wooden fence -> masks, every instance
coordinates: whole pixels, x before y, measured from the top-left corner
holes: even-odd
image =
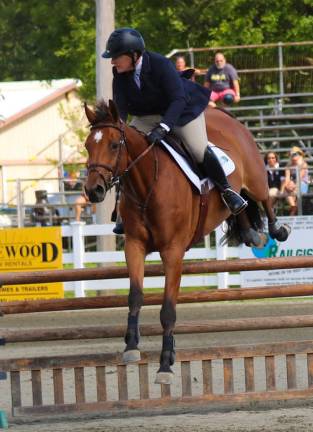
[[[144,411],[146,415],[150,410],[162,410],[162,413],[181,408],[211,409],[223,406],[250,405],[259,402],[284,401],[301,399],[307,401],[313,397],[313,341],[300,341],[298,342],[282,342],[271,344],[248,345],[181,350],[177,352],[174,384],[170,386],[154,384],[152,379],[158,367],[159,352],[143,352],[141,361],[135,365],[122,364],[122,354],[98,354],[0,360],[0,369],[10,374],[12,405],[12,412],[14,416],[66,414],[77,412],[100,412],[102,416]],[[31,373],[31,380],[24,379],[24,372]],[[284,370],[283,380],[277,370]],[[90,381],[96,381],[90,390]],[[297,379],[300,369],[302,380]],[[303,381],[303,370],[305,377]]]

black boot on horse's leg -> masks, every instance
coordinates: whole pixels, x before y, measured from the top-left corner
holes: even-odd
[[[160,357],[160,367],[157,373],[155,383],[160,384],[172,384],[173,380],[174,374],[170,366],[174,365],[175,359],[175,342],[174,337],[171,333],[171,335],[163,335],[162,351]]]
[[[221,193],[221,196],[224,202],[231,212],[232,214],[237,215],[247,207],[248,203],[236,192],[232,189],[227,180],[226,176],[222,167],[220,163],[213,150],[209,146],[205,151],[202,165],[204,172],[213,182]]]
[[[129,312],[128,317],[128,324],[126,333],[124,338],[126,345],[123,355],[123,362],[127,363],[140,361],[141,358],[139,348],[138,350],[138,345],[140,337],[138,321],[139,313],[134,316],[133,317]]]
[[[160,384],[172,384],[173,380],[174,374],[170,366],[174,365],[175,359],[175,343],[173,333],[175,325],[176,319],[176,307],[171,300],[164,300],[160,313],[160,318],[161,324],[163,328],[163,338],[162,349],[160,359],[160,367],[156,375],[155,383]]]

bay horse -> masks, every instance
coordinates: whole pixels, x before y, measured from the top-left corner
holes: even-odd
[[[86,140],[85,145],[88,155],[85,191],[91,203],[103,201],[108,190],[119,180],[122,186],[120,209],[125,231],[125,253],[130,281],[128,323],[125,338],[126,347],[122,358],[126,362],[140,361],[139,340],[139,314],[143,301],[144,264],[146,255],[154,251],[158,251],[162,259],[165,275],[165,286],[160,318],[163,329],[163,341],[159,368],[156,378],[156,383],[171,384],[173,373],[171,368],[175,360],[174,330],[176,319],[176,305],[180,284],[184,253],[191,243],[197,227],[200,209],[200,196],[178,166],[160,145],[149,145],[144,134],[121,121],[116,107],[113,101],[100,101],[94,110],[85,105],[85,112],[90,124],[90,132]],[[208,139],[223,150],[235,163],[236,169],[228,178],[233,189],[239,192],[243,190],[250,201],[246,211],[237,216],[230,216],[230,212],[222,201],[220,194],[215,188],[209,192],[207,216],[203,228],[203,235],[210,233],[227,218],[233,231],[239,234],[240,240],[253,245],[260,245],[260,238],[257,225],[249,216],[249,207],[254,208],[253,217],[257,217],[257,202],[262,202],[268,219],[268,226],[271,237],[281,241],[286,240],[289,234],[288,226],[278,224],[269,201],[267,177],[264,163],[251,134],[240,122],[218,109],[209,108],[205,111]]]

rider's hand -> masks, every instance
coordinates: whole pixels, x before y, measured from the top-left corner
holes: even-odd
[[[150,144],[153,144],[158,143],[162,140],[164,139],[168,132],[165,128],[160,125],[158,125],[158,126],[152,129],[147,135],[147,139]]]

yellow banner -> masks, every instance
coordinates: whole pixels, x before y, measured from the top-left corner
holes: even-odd
[[[6,272],[62,269],[62,242],[61,227],[32,227],[30,228],[12,228],[0,230],[0,272]],[[43,282],[34,284],[7,286],[0,287],[0,302],[22,300],[29,300],[63,298],[64,294],[63,283],[47,283]]]

